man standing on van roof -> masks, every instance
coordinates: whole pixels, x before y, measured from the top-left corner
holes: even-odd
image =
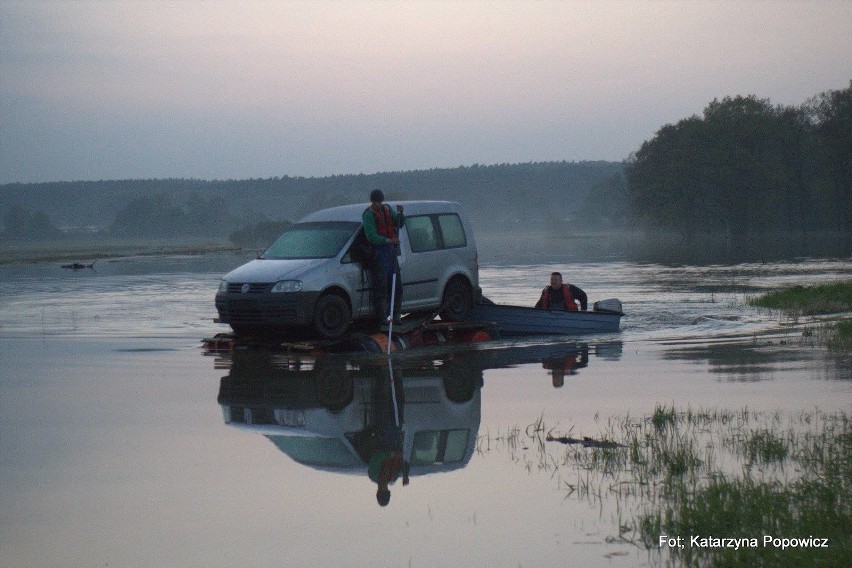
[[[587,308],[587,296],[585,292],[578,287],[571,284],[564,284],[561,273],[557,272],[552,272],[550,279],[550,285],[542,290],[542,295],[534,307],[555,310],[559,310],[578,311],[577,302],[580,302],[580,309],[585,312]]]
[[[371,205],[363,212],[362,219],[366,238],[373,245],[374,251],[373,257],[369,265],[372,280],[371,295],[376,317],[386,320],[389,314],[390,298],[393,276],[396,275],[396,282],[394,304],[394,314],[397,321],[400,316],[402,293],[402,285],[397,256],[397,246],[399,245],[398,230],[404,223],[403,205],[396,205],[396,211],[392,211],[390,207],[384,204],[384,193],[376,188],[370,195]]]

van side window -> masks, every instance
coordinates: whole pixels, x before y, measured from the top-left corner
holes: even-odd
[[[457,248],[466,246],[466,239],[463,227],[460,219],[457,214],[440,214],[438,219],[443,239],[443,248]]]
[[[405,224],[408,234],[412,252],[417,253],[452,248],[462,248],[467,246],[466,238],[461,220],[458,214],[454,213],[423,215],[406,217]]]
[[[425,431],[414,433],[413,448],[411,460],[411,465],[427,465],[444,463],[448,464],[461,462],[466,454],[470,431],[464,429]]]
[[[425,252],[439,249],[438,238],[432,220],[430,216],[423,215],[419,216],[406,217],[405,222],[405,226],[408,234],[412,252]]]

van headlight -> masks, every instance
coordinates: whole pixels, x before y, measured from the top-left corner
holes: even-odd
[[[271,290],[272,293],[291,292],[297,292],[302,290],[303,285],[302,281],[298,280],[283,280],[276,283]]]
[[[227,292],[228,288],[228,283],[226,280],[222,279],[220,282],[219,286],[218,291],[223,293]]]

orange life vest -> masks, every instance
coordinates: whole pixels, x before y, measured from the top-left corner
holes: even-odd
[[[397,239],[397,232],[389,206],[383,204],[381,208],[381,213],[377,213],[373,207],[368,208],[372,211],[376,221],[377,234],[389,239]]]
[[[567,285],[563,283],[562,288],[563,298],[565,302],[565,305],[568,311],[579,311],[573,297]],[[540,300],[543,308],[549,309],[550,295],[549,293],[550,287],[545,287]]]

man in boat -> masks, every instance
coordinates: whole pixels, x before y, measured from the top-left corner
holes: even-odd
[[[557,272],[553,272],[550,277],[550,285],[544,288],[541,296],[535,306],[537,308],[559,310],[578,311],[578,301],[580,310],[586,311],[587,307],[587,296],[585,292],[578,287],[571,284],[564,284],[561,273]]]
[[[383,203],[384,195],[380,189],[374,189],[370,195],[371,205],[363,212],[362,219],[366,238],[373,247],[373,254],[368,266],[371,276],[371,297],[375,311],[375,315],[383,321],[388,319],[393,278],[396,274],[396,281],[394,303],[394,315],[398,320],[402,297],[402,285],[397,256],[397,248],[399,244],[398,231],[404,224],[403,205],[396,205],[396,212]]]

